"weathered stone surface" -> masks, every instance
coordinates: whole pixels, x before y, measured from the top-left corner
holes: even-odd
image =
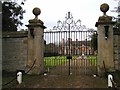
[[[21,32],[12,32],[12,34],[6,34],[7,35],[3,34],[6,36],[3,36],[2,41],[2,70],[10,71],[14,71],[22,69],[25,69],[26,65],[27,55],[27,43],[24,43],[24,41],[27,41],[27,33],[26,36],[24,32],[22,36]],[[9,35],[9,37],[7,36]]]
[[[104,73],[105,69],[105,68],[109,71],[114,70],[114,62],[113,47],[113,34],[112,25],[109,25],[109,31],[107,40],[106,41],[105,36],[104,25],[98,25],[98,72],[101,73],[99,74]],[[104,65],[103,63],[104,61]]]
[[[97,23],[96,24],[98,35],[98,60],[97,58],[98,62],[98,73],[99,75],[103,75],[106,70],[109,72],[111,72],[115,70],[114,58],[114,54],[113,41],[113,26],[114,22],[112,22],[112,17],[107,15],[106,14],[107,10],[108,12],[109,6],[105,4],[104,5],[102,4],[100,8],[101,8],[102,12],[104,13],[103,16],[100,16]],[[105,36],[106,31],[105,30],[105,26],[109,27],[108,28],[108,37]]]
[[[44,32],[43,28],[39,27],[34,27],[34,37],[31,36],[30,31],[29,29],[28,36],[28,55],[27,68],[29,69],[32,65],[34,61],[35,60],[36,60],[35,64],[31,71],[30,70],[29,74],[40,74],[44,72],[44,56],[43,58],[44,54],[43,50],[44,48],[44,44],[43,33],[44,35],[43,30]]]
[[[31,65],[32,67],[33,61],[36,61],[33,67],[29,73],[30,74],[40,74],[44,72],[44,38],[43,40],[44,33],[44,29],[47,28],[43,25],[44,23],[39,19],[37,17],[40,13],[41,12],[39,8],[34,8],[33,11],[34,16],[35,14],[35,18],[30,20],[29,21],[29,25],[25,25],[28,27],[28,56],[27,67],[29,70]]]
[[[120,30],[118,29],[114,29],[114,43],[113,41],[114,45],[114,57],[115,65],[115,69],[120,71]]]

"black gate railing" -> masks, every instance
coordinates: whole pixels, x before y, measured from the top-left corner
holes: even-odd
[[[97,45],[96,45],[97,40],[97,36],[96,31],[95,31],[92,29],[88,29],[84,26],[86,25],[81,25],[81,20],[76,21],[78,22],[73,21],[73,18],[70,12],[69,11],[67,15],[65,18],[66,20],[62,22],[60,21],[59,20],[57,26],[54,27],[53,30],[48,31],[44,32],[44,39],[46,42],[44,54],[45,57],[44,60],[46,68],[46,69],[49,73],[56,74],[69,74],[67,75],[76,74],[80,74],[84,73],[85,74],[96,73],[97,60],[96,57]]]

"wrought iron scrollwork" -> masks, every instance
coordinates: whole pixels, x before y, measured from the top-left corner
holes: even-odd
[[[70,28],[70,31],[80,31],[87,30],[86,26],[85,25],[81,25],[81,20],[79,19],[76,21],[74,21],[74,19],[71,13],[72,12],[68,12],[65,17],[65,21],[63,21],[63,22],[59,20],[57,23],[57,26],[55,26],[54,25],[53,30],[61,30],[59,31],[63,30],[68,31]]]

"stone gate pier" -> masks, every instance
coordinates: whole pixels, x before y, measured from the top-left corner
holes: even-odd
[[[106,14],[106,13],[109,9],[109,5],[105,3],[100,6],[100,10],[103,12],[103,16],[100,16],[98,20],[98,23],[97,21],[95,26],[97,27],[98,39],[98,73],[100,76],[104,74],[106,72],[113,72],[115,69],[114,58],[114,54],[113,39],[113,26],[115,22],[112,21],[112,17],[107,15]]]
[[[47,27],[45,27],[43,22],[39,19],[38,20],[38,16],[41,12],[41,11],[40,9],[36,7],[36,8],[33,9],[33,13],[35,16],[35,18],[30,20],[29,19],[29,24],[25,26],[29,27],[28,28],[28,54],[27,67],[28,71],[31,67],[32,66],[33,66],[30,72],[28,73],[31,74],[40,74],[44,72],[44,51],[43,53],[44,49],[44,38],[43,40],[44,33],[44,29]]]

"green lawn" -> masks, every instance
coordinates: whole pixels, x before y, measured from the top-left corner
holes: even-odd
[[[68,61],[66,58],[66,56],[54,56],[50,57],[46,57],[44,58],[44,62],[46,67],[53,67],[61,65]]]
[[[48,68],[49,67],[50,68],[62,65],[63,64],[69,60],[65,58],[67,57],[65,56],[53,56],[51,57],[44,57],[44,59],[45,67]],[[96,60],[96,56],[87,56],[88,60],[90,60],[91,63],[92,61],[92,65],[96,66],[97,64]],[[74,60],[79,56],[72,56],[72,60]]]
[[[97,57],[92,55],[93,56],[87,56],[87,59],[91,61],[90,62],[93,64],[91,65],[97,66]]]

